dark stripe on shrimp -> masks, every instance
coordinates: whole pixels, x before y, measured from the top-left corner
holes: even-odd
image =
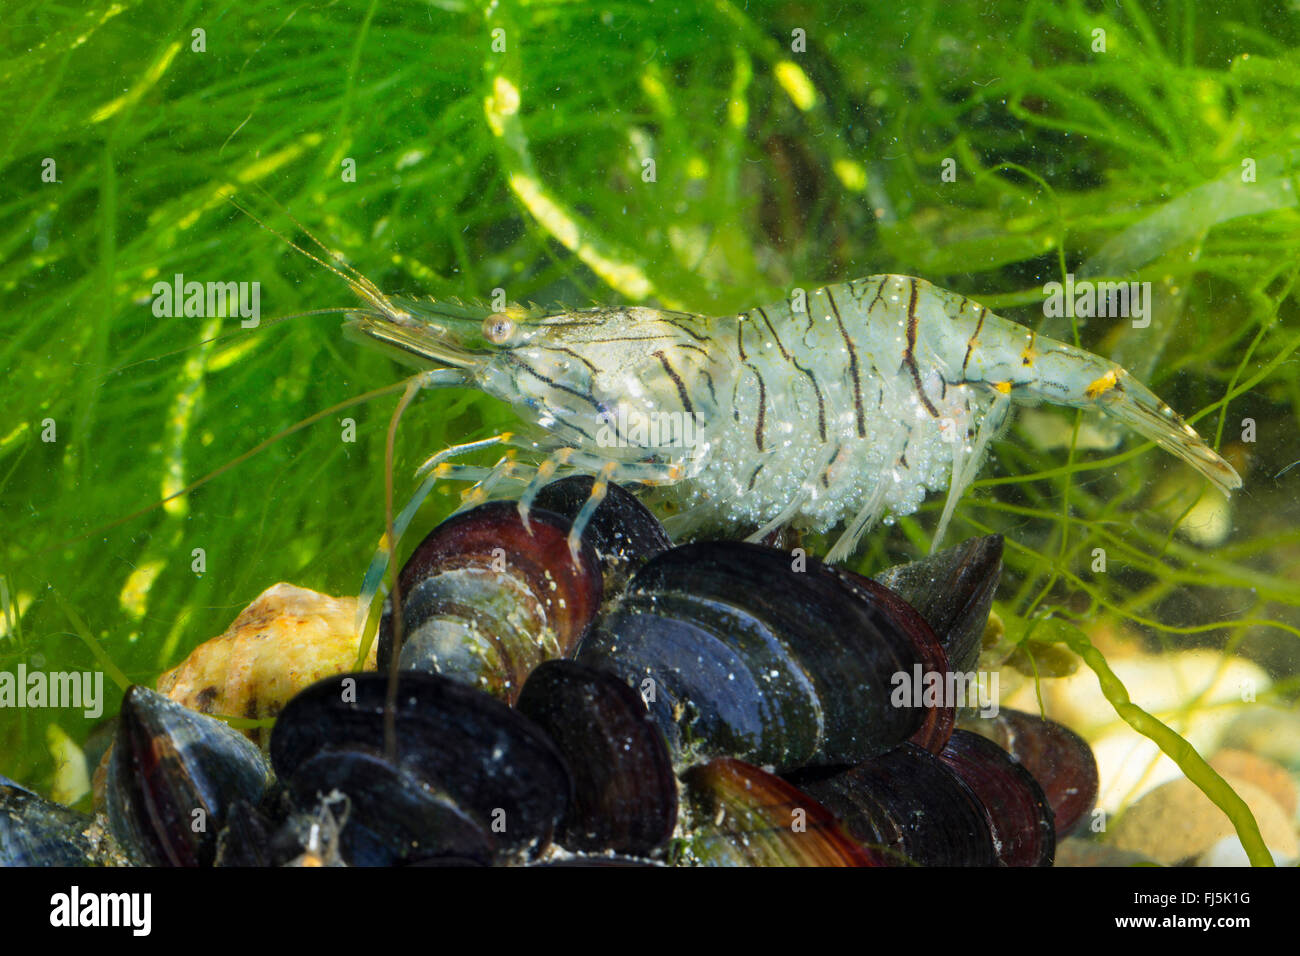
[[[909,368],[914,385],[918,395],[931,415],[936,418],[940,417],[937,409],[924,393],[914,353],[917,331],[917,319],[915,310],[918,294],[918,289],[915,278],[909,279],[911,289],[908,310],[907,335],[907,345],[904,356],[904,364]]]
[[[664,351],[660,349],[652,354],[657,358],[675,385],[682,405],[686,413],[693,414],[694,410],[684,383],[678,374],[671,365]]]
[[[767,315],[763,307],[756,307],[754,311],[758,313],[765,323],[775,342],[781,355],[786,361],[790,361],[790,355],[784,347],[777,333],[773,324]]]
[[[619,342],[663,341],[672,341],[674,337],[670,335],[666,334],[664,335],[638,336],[617,336],[606,338],[589,339],[584,341],[589,343],[604,344]]]
[[[758,370],[751,365],[758,380],[759,386],[758,414],[755,429],[756,450],[760,452],[764,450],[763,436],[765,424],[766,398],[766,388],[764,380]]]
[[[582,392],[558,382],[540,373],[523,360],[512,354],[507,353],[507,357],[511,362],[542,382],[556,389],[573,395],[592,405],[598,414],[607,411],[591,394]]]
[[[700,372],[704,377],[710,394],[710,400],[712,407],[716,408],[717,404],[717,398],[714,383],[710,372],[706,369],[701,369]]]
[[[772,335],[783,358],[806,376],[812,385],[818,401],[818,425],[820,438],[824,443],[827,439],[825,417],[825,409],[824,398],[813,373],[802,365],[785,349],[773,324],[763,308],[759,306],[756,310],[762,318]]]
[[[596,443],[596,437],[578,425],[566,421],[559,423],[562,427],[574,430],[580,434],[590,443]],[[615,431],[617,440],[624,440],[618,433],[617,425],[615,423]]]
[[[759,385],[759,397],[757,419],[755,430],[756,449],[760,452],[764,450],[763,435],[765,424],[766,396],[766,386],[761,374],[756,366],[748,361],[743,342],[745,324],[743,315],[737,325],[737,342],[739,355],[744,365],[754,373]]]
[[[987,313],[987,309],[981,305],[976,329],[969,339],[962,367],[962,375],[965,376],[966,370],[973,347],[979,335]]]
[[[685,324],[684,320],[697,318],[687,313],[662,313],[660,320],[684,332],[699,342],[710,342],[710,336],[698,333]]]
[[[876,293],[871,302],[867,307],[866,311],[869,315],[874,308],[877,302],[883,301],[883,290],[890,277],[884,275],[877,287]]]
[[[577,352],[569,348],[562,346],[546,346],[541,350],[546,351],[555,351],[564,353],[580,361],[595,375],[599,372],[596,366],[589,360]]]
[[[557,316],[552,319],[541,319],[537,325],[548,328],[578,328],[604,325],[604,318],[595,319],[584,321],[574,320]]]
[[[865,419],[862,400],[860,375],[856,350],[843,322],[839,311],[829,287],[824,290],[849,354],[849,371],[853,381],[857,431],[858,437],[865,437]]]

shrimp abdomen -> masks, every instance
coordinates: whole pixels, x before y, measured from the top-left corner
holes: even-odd
[[[1242,486],[1240,476],[1173,409],[1119,365],[1087,351],[1050,338],[994,314],[966,297],[940,290],[923,280],[905,279],[919,290],[918,320],[933,321],[934,329],[926,328],[927,340],[948,382],[980,383],[1022,404],[1050,403],[1064,406],[1097,409],[1188,463],[1225,493]]]

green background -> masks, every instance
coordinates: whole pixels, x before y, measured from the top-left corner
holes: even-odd
[[[399,382],[408,371],[341,338],[339,314],[277,318],[354,302],[346,284],[229,203],[230,196],[282,234],[306,243],[297,221],[385,290],[569,304],[642,300],[709,313],[744,308],[805,288],[884,271],[910,273],[976,297],[1002,314],[1123,361],[1232,458],[1245,479],[1226,538],[1204,546],[1177,532],[1204,485],[1185,467],[1132,438],[1107,451],[1082,447],[1087,418],[1059,410],[1034,432],[1022,420],[1002,436],[947,540],[998,529],[1008,534],[1007,573],[998,601],[1013,643],[1074,640],[1098,621],[1126,621],[1151,647],[1210,646],[1254,657],[1278,680],[1268,700],[1286,705],[1297,693],[1300,543],[1299,460],[1296,159],[1300,143],[1300,11],[1273,4],[927,3],[497,3],[119,3],[8,3],[0,45],[0,469],[0,669],[112,667],[112,677],[149,683],[275,581],[353,595],[383,530],[384,432],[398,392],[332,412],[334,405]],[[1169,306],[1145,331],[1117,321],[1043,325],[1041,286],[1089,263],[1127,279],[1150,281]],[[413,466],[433,451],[512,421],[502,405],[456,391],[421,397],[400,428],[395,476],[399,504],[411,492]],[[97,726],[73,711],[0,711],[0,772],[45,789],[54,775],[48,724],[85,743]],[[155,318],[151,286],[178,273],[195,280],[261,283],[262,326],[244,331],[236,319]],[[872,534],[859,563],[868,570],[923,552],[943,501],[936,498],[917,516]],[[458,488],[441,487],[424,507],[408,544],[456,505]],[[266,442],[266,446],[165,507],[150,506]],[[1090,572],[1093,548],[1108,549],[1108,573]],[[1256,442],[1240,440],[1245,417],[1256,420]],[[356,442],[341,440],[346,417],[356,419]],[[1256,182],[1242,183],[1243,161],[1254,161]]]

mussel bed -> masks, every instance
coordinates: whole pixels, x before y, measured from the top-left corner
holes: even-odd
[[[23,865],[114,864],[205,866],[336,865],[1052,865],[1056,845],[1090,810],[1098,788],[1092,754],[1077,734],[1036,716],[1004,712],[988,719],[946,694],[913,694],[914,681],[949,689],[972,674],[1001,567],[1001,538],[983,537],[867,580],[802,552],[725,540],[673,545],[653,515],[627,490],[612,485],[573,549],[568,535],[591,491],[591,479],[571,478],[546,486],[525,516],[515,502],[495,501],[455,515],[429,533],[401,569],[400,629],[390,600],[379,623],[377,671],[343,669],[297,692],[278,713],[266,751],[221,721],[138,685],[127,692],[103,780],[101,812],[92,820],[0,779],[0,862]]]

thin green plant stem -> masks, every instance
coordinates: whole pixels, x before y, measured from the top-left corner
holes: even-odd
[[[123,693],[133,683],[114,662],[91,633],[85,622],[68,601],[51,585],[49,589],[65,614],[73,624],[74,631],[92,653],[99,664]]]
[[[1120,717],[1137,732],[1152,741],[1175,762],[1184,775],[1206,795],[1231,821],[1252,865],[1268,867],[1275,864],[1261,834],[1258,824],[1247,804],[1217,772],[1206,762],[1189,742],[1167,725],[1132,702],[1125,687],[1109,666],[1105,658],[1084,635],[1059,635],[1057,641],[1064,643],[1085,662],[1096,675],[1101,691]]]

